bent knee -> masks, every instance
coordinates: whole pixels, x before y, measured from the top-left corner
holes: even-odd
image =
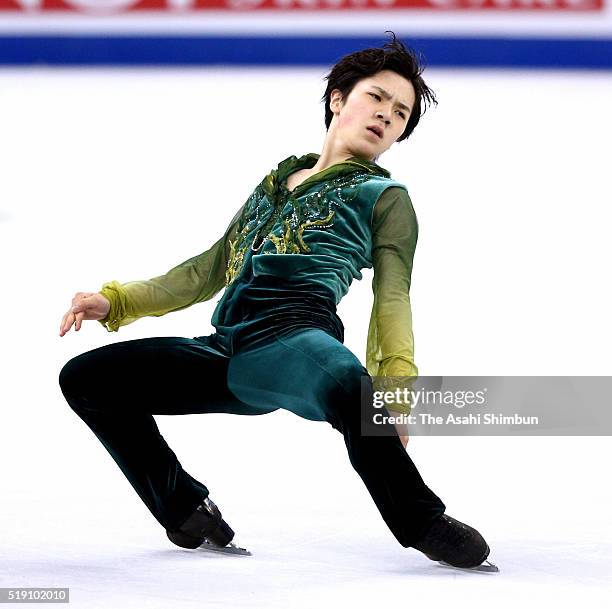
[[[60,387],[63,393],[69,392],[77,375],[76,375],[75,371],[75,367],[74,358],[64,364],[64,365],[60,371],[58,379]]]
[[[64,395],[77,395],[82,394],[88,384],[88,358],[86,353],[75,356],[66,362],[60,371],[58,379],[60,387]]]

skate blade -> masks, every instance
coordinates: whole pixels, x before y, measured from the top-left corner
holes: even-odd
[[[440,565],[449,568],[456,569],[462,571],[492,572],[499,572],[499,568],[494,564],[487,560],[482,563],[482,564],[475,567],[458,567],[445,562],[446,561],[437,561]]]
[[[215,552],[224,554],[245,555],[252,555],[252,553],[246,549],[238,546],[232,542],[225,546],[219,546],[212,544],[209,540],[205,538],[204,542],[196,549],[201,550]]]

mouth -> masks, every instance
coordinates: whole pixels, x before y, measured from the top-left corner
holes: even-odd
[[[381,127],[379,126],[374,125],[372,126],[368,126],[367,129],[368,130],[375,134],[379,139],[383,139],[383,131]]]

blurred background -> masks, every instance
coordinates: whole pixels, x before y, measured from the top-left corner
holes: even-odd
[[[76,291],[97,291],[105,281],[152,278],[211,246],[263,176],[286,157],[321,151],[324,137],[324,76],[342,55],[389,41],[388,29],[423,57],[424,78],[440,102],[426,111],[413,135],[381,156],[378,162],[408,187],[420,225],[411,288],[416,362],[422,375],[609,375],[612,343],[609,228],[612,222],[609,148],[612,137],[612,14],[607,0],[0,0],[0,233],[2,338],[0,453],[3,486],[0,504],[0,586],[68,586],[75,607],[331,607],[343,603],[362,608],[380,602],[444,607],[460,598],[473,607],[515,607],[519,602],[602,603],[612,585],[612,500],[607,471],[611,456],[609,437],[412,437],[407,447],[427,484],[445,501],[448,513],[481,530],[501,571],[495,577],[448,570],[397,544],[349,462],[341,436],[327,424],[305,421],[284,410],[253,418],[224,415],[156,416],[159,428],[187,471],[205,483],[252,558],[234,558],[180,550],[172,545],[103,447],[65,402],[58,385],[59,370],[70,357],[112,342],[152,336],[198,336],[213,332],[210,317],[218,298],[161,318],[145,318],[112,334],[93,321],[59,338],[59,324]],[[346,329],[345,344],[364,361],[367,325],[372,303],[371,270],[365,270],[338,308]]]

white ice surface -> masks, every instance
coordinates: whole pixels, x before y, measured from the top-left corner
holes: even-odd
[[[446,570],[396,542],[349,462],[341,436],[327,424],[302,420],[285,411],[252,418],[223,415],[156,416],[158,426],[188,472],[205,483],[252,557],[233,557],[180,549],[172,545],[102,446],[67,405],[56,383],[60,368],[72,356],[110,342],[149,336],[194,336],[208,333],[215,300],[162,318],[141,320],[111,335],[93,321],[59,339],[59,322],[76,291],[96,291],[103,281],[152,277],[211,245],[261,177],[287,155],[321,151],[323,70],[36,70],[0,70],[0,250],[2,274],[1,421],[0,586],[69,586],[72,606],[82,608],[421,606],[434,607],[605,606],[612,588],[612,540],[609,437],[412,437],[408,449],[426,482],[446,503],[448,513],[478,528],[487,538],[499,575]],[[606,73],[427,71],[441,105],[426,112],[410,141],[396,146],[378,161],[408,186],[421,225],[412,288],[417,363],[422,374],[599,375],[610,374],[610,188],[608,179],[612,80]],[[363,359],[371,295],[369,270],[338,308],[346,327],[346,344]]]

